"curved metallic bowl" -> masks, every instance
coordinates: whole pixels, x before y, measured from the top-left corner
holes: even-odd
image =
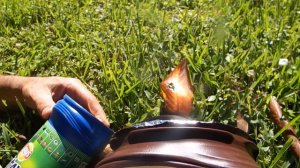
[[[123,129],[117,132],[112,139],[110,144],[114,152],[106,157],[95,166],[104,168],[113,167],[115,168],[120,167],[184,167],[188,168],[201,167],[226,167],[231,168],[235,167],[239,168],[244,167],[258,167],[255,161],[258,151],[255,142],[246,133],[239,129],[234,127],[218,123],[206,123],[187,119],[177,116],[167,115],[149,119],[142,123],[137,124],[132,127]]]

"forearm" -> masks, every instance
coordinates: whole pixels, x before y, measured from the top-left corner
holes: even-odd
[[[17,98],[21,101],[22,101],[22,86],[25,82],[27,80],[23,77],[17,76],[0,76],[0,101],[1,99],[0,105],[0,109],[3,109],[4,107],[3,101],[8,105],[14,105],[16,101],[16,97]]]

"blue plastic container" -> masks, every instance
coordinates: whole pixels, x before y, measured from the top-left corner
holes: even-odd
[[[37,132],[23,148],[19,153],[5,168],[22,168],[42,168],[46,167],[51,168],[82,168],[86,167],[93,156],[102,150],[108,143],[113,133],[113,131],[107,127],[90,113],[67,95],[66,95],[54,105],[53,111],[49,119]]]

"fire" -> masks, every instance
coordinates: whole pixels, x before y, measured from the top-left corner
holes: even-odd
[[[193,94],[191,82],[189,76],[189,72],[187,66],[187,60],[183,59],[179,65],[160,83],[160,87],[162,91],[162,95],[164,100],[164,107],[162,113],[173,114],[182,116],[187,117],[189,116],[192,110],[193,96]]]

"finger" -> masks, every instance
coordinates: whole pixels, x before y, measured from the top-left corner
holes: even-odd
[[[35,96],[32,97],[34,103],[34,107],[31,108],[37,109],[37,110],[43,119],[47,119],[49,118],[53,108],[55,104],[50,93],[46,93],[42,94]]]
[[[66,93],[70,96],[81,105],[84,107],[93,114],[96,118],[102,122],[103,122],[104,125],[109,126],[109,122],[108,121],[105,113],[103,109],[99,103],[97,99],[81,82],[77,79],[70,78],[71,82],[67,85],[66,89]]]

